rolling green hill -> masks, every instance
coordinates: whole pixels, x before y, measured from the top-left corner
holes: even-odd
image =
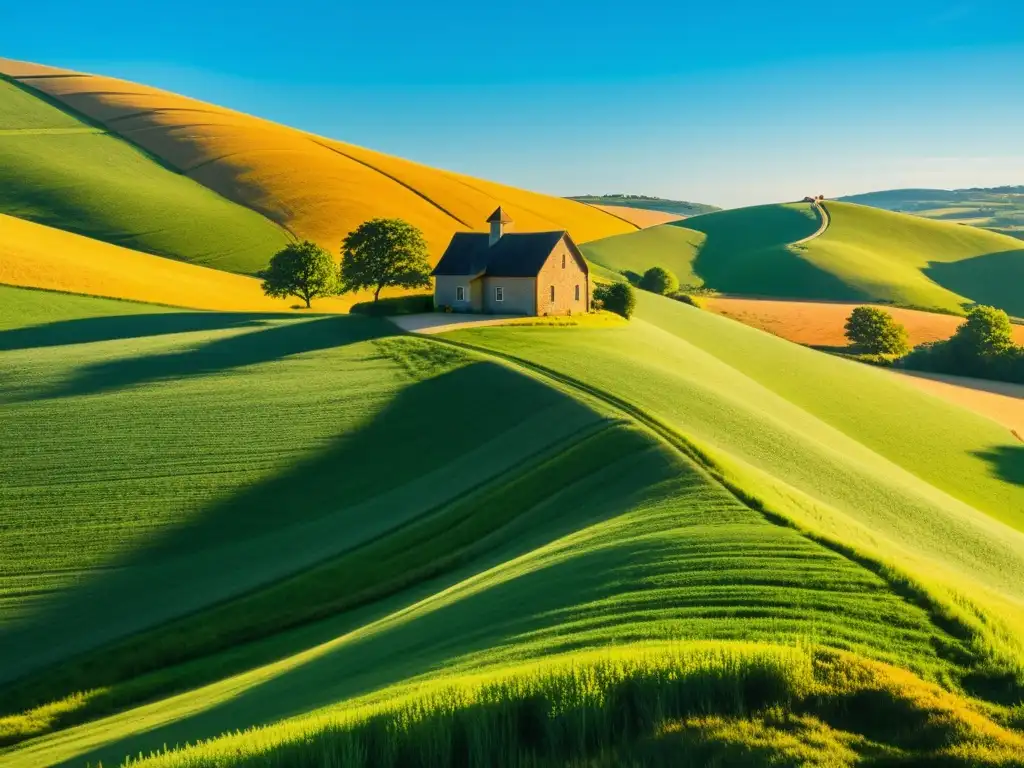
[[[462,330],[437,339],[399,335],[385,320],[181,312],[8,288],[12,300],[0,306],[0,439],[6,451],[0,478],[0,750],[5,766],[117,764],[131,755],[192,743],[145,762],[156,766],[489,764],[589,758],[599,765],[749,760],[748,765],[801,764],[801,754],[844,766],[879,760],[1009,766],[1024,743],[1016,706],[1024,689],[1024,454],[1014,436],[991,422],[914,390],[886,373],[815,352],[667,299],[642,294],[636,320],[617,328],[516,326]],[[763,214],[784,240],[816,224],[797,207]],[[20,324],[4,309],[16,303],[29,319]],[[739,236],[704,226],[706,238]]]
[[[967,224],[1019,237],[1024,237],[1024,186],[1010,186],[1006,187],[949,190],[933,189],[910,189],[888,190],[844,197],[838,200],[895,211],[911,213],[927,218]]]
[[[1019,241],[996,233],[840,202],[827,202],[830,224],[820,236],[811,237],[819,226],[810,204],[775,205],[723,211],[583,245],[586,257],[602,267],[623,273],[641,274],[656,264],[675,272],[683,284],[703,285],[727,293],[766,297],[877,302],[956,312],[967,302],[994,304],[1017,316],[1024,313],[1024,299],[1014,287],[1024,278],[1024,252]]]
[[[234,272],[255,273],[264,267],[272,254],[288,241],[287,233],[257,213],[225,199],[200,184],[161,165],[125,141],[77,117],[10,82],[0,79],[0,212],[141,251]]]

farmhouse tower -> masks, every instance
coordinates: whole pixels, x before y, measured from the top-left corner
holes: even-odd
[[[489,246],[492,247],[498,242],[505,233],[505,228],[512,229],[513,220],[499,206],[487,220],[490,225]]]

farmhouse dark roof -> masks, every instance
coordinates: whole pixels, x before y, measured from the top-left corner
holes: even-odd
[[[503,211],[502,207],[499,206],[491,215],[487,220],[488,223],[498,221],[502,223],[511,223],[512,219]]]
[[[568,234],[564,231],[529,233],[511,233],[502,236],[493,246],[489,246],[489,235],[485,233],[456,233],[447,249],[432,274],[446,276],[479,276],[484,274],[499,277],[535,277],[559,241]]]

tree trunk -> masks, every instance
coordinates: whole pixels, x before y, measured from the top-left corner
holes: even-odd
[[[306,307],[307,309],[311,308],[311,297],[307,295],[303,297],[305,301]]]
[[[378,301],[380,292],[383,287],[383,285],[379,285],[376,289],[374,295],[374,300],[375,304]]]

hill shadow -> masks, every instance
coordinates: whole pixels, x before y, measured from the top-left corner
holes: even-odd
[[[975,452],[976,456],[988,462],[992,470],[997,477],[1005,482],[1024,487],[1024,444],[1015,446],[1009,445],[996,446],[988,450]]]
[[[423,613],[394,621],[386,619],[414,605],[418,598],[438,595],[448,588],[588,526],[624,513],[632,504],[659,493],[653,488],[636,489],[633,498],[608,494],[602,502],[585,509],[566,507],[527,512],[503,546],[455,572],[412,588],[395,597],[352,613],[367,619],[378,616],[388,622],[376,631],[359,633],[334,648],[330,648],[211,707],[141,733],[136,733],[61,764],[114,763],[124,755],[150,751],[153,745],[181,743],[216,736],[237,725],[264,725],[370,692],[433,670],[454,658],[495,648],[550,625],[552,615],[564,612],[571,603],[605,600],[619,585],[604,578],[632,562],[645,562],[656,543],[639,540],[602,548],[521,573],[512,578],[451,600]],[[586,643],[567,638],[557,649],[570,650]],[[334,626],[355,628],[352,618],[339,616]]]
[[[1024,316],[1024,248],[982,255],[950,263],[931,262],[923,271],[925,275],[943,287],[981,304],[996,306],[1015,316]]]
[[[274,320],[287,319],[300,319],[294,314],[278,313],[183,312],[124,315],[68,320],[0,331],[0,351],[12,351],[22,349],[58,346],[182,333],[262,326]]]
[[[201,511],[190,520],[146,539],[81,582],[41,603],[23,622],[0,628],[0,661],[0,680],[13,680],[37,669],[257,588],[351,550],[449,501],[452,497],[511,468],[522,456],[503,447],[502,439],[537,413],[555,413],[567,434],[593,423],[596,417],[592,410],[556,390],[495,363],[474,362],[404,388],[361,428],[339,435],[318,451],[281,472]],[[488,412],[487,430],[465,429],[462,414]],[[490,453],[481,449],[485,443],[494,447]]]
[[[775,205],[743,209],[742,213],[726,212],[664,225],[701,231],[707,238],[695,257],[693,268],[709,287],[726,293],[783,298],[826,299],[860,301],[867,295],[798,255],[801,246],[790,246],[794,242],[814,233],[818,227],[818,221],[807,217],[798,210]]]
[[[86,366],[76,370],[68,380],[48,390],[23,392],[10,396],[17,400],[39,400],[86,395],[125,388],[156,381],[189,378],[267,362],[298,354],[342,346],[396,334],[401,331],[387,321],[348,315],[278,323],[262,329],[218,339],[184,350],[161,354],[122,358]],[[248,327],[251,322],[243,320],[240,327]]]

